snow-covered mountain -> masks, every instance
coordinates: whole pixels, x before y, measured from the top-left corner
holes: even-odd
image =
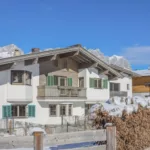
[[[14,56],[14,52],[16,49],[20,51],[22,55],[23,54],[25,53],[19,48],[15,45],[13,44],[9,44],[11,45],[7,45],[3,47],[0,47],[0,59],[3,58],[11,57]]]
[[[105,62],[109,64],[113,64],[124,68],[132,70],[131,69],[131,67],[127,59],[126,59],[122,56],[120,56],[114,55],[110,57],[106,56],[98,49],[88,49],[89,53],[90,52],[97,57]]]

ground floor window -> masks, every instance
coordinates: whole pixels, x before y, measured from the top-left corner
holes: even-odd
[[[56,116],[56,106],[58,105],[49,105],[50,111],[50,116]]]
[[[26,105],[12,105],[12,117],[25,117],[26,115]]]
[[[7,118],[8,116],[8,118],[15,117],[19,117],[17,118],[22,117],[35,117],[36,113],[36,106],[34,105],[26,105],[28,104],[24,105],[18,105],[14,104],[16,105],[3,105],[2,108],[2,114],[3,118]]]
[[[72,116],[73,106],[72,104],[51,104],[49,105],[50,113],[49,115],[52,116]]]
[[[69,116],[72,116],[72,104],[69,104],[68,113]]]
[[[89,115],[88,114],[89,109],[94,105],[92,104],[85,104],[85,115]]]

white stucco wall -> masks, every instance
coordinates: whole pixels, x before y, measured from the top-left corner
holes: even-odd
[[[106,89],[98,89],[90,88],[89,83],[89,79],[92,78],[99,78],[103,79],[105,78],[106,80],[107,76],[100,74],[99,76],[98,71],[98,70],[94,68],[89,68],[87,69],[79,70],[79,77],[83,77],[85,78],[84,83],[85,88],[87,89],[86,93],[87,97],[87,101],[95,102],[100,101],[105,101],[109,99],[109,81],[108,84],[108,88]]]
[[[128,96],[132,97],[132,78],[130,77],[123,77],[125,78],[120,78],[116,80],[110,81],[111,82],[116,83],[120,83],[120,91],[124,91],[127,92]],[[129,91],[127,88],[127,84],[129,84]]]
[[[0,84],[0,118],[2,118],[2,105],[3,105],[9,102],[9,103],[16,104],[20,104],[24,103],[27,104],[30,102],[36,102],[37,91],[37,87],[39,84],[39,64],[35,64],[27,66],[24,66],[24,62],[22,61],[20,61],[15,64],[10,70],[0,71],[0,79],[1,77]],[[32,72],[32,77],[31,86],[25,85],[11,85],[11,70],[24,70]]]

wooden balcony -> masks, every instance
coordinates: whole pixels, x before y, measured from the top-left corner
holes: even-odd
[[[128,96],[127,92],[123,91],[110,91],[110,97],[118,96],[121,97],[127,97]]]
[[[84,88],[77,87],[61,86],[39,86],[37,87],[38,89],[38,98],[57,98],[64,97],[68,98],[66,97],[70,98],[68,97],[72,98],[74,97],[75,98],[86,98],[86,89]]]

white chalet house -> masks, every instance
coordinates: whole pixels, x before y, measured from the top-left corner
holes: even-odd
[[[71,116],[84,116],[91,104],[99,102],[108,100],[111,96],[132,96],[132,76],[138,76],[137,74],[133,74],[130,70],[129,72],[124,69],[116,68],[114,66],[110,66],[102,61],[86,50],[80,45],[76,45],[65,48],[53,50],[49,50],[40,52],[38,48],[32,49],[32,53],[24,55],[20,55],[16,52],[14,57],[5,58],[0,60],[0,119],[11,118],[22,121],[44,124],[52,124],[57,125],[61,124],[61,115],[69,122],[73,117]]]

